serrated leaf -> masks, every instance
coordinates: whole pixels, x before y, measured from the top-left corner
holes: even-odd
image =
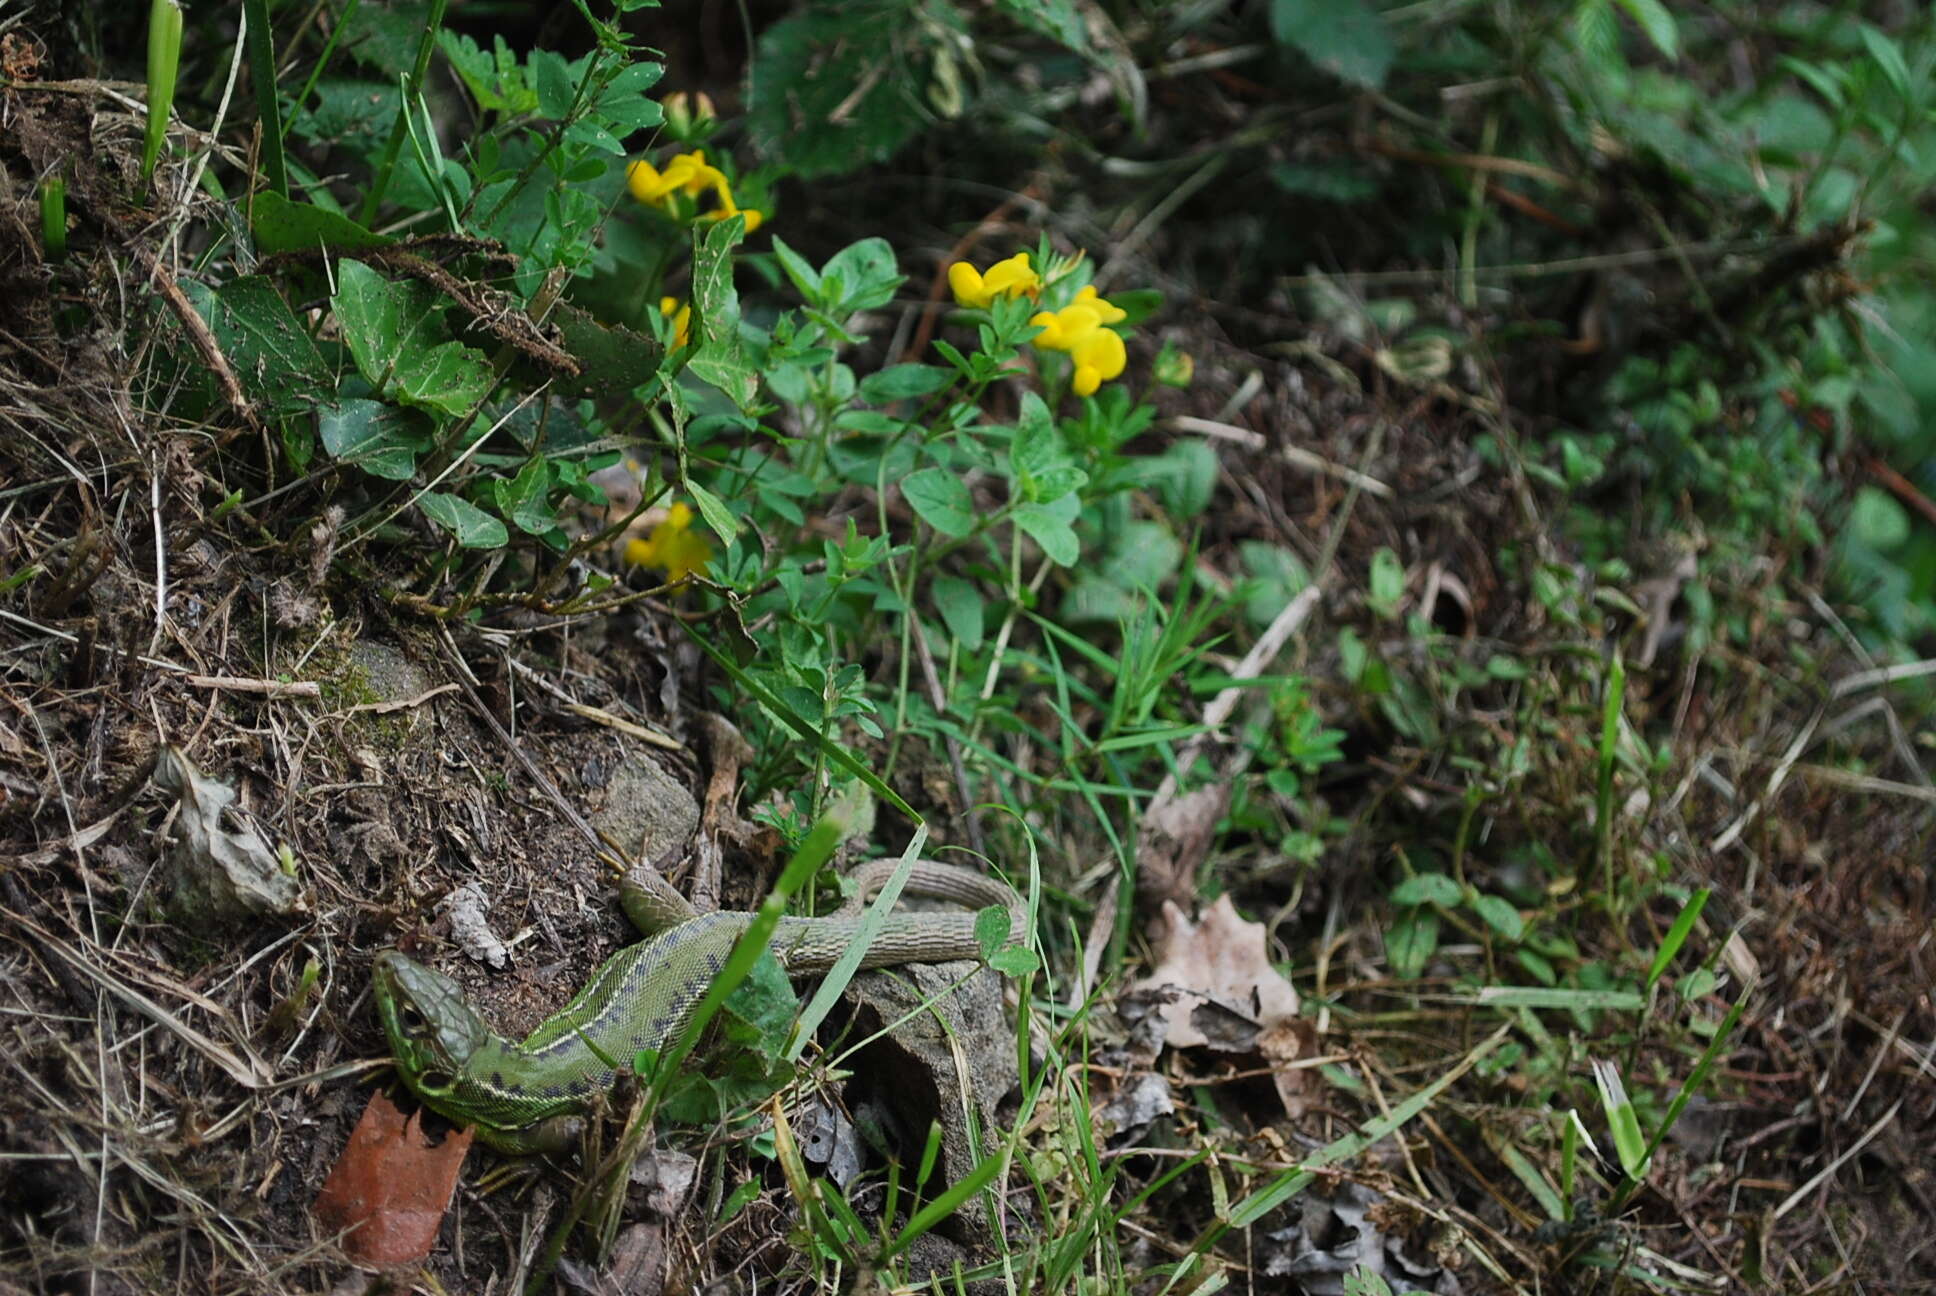
[[[265,256],[288,251],[355,251],[388,246],[395,242],[392,238],[372,232],[348,217],[305,203],[294,202],[272,191],[266,191],[255,196],[251,225],[258,253]]]
[[[1273,37],[1281,44],[1291,45],[1316,65],[1354,85],[1373,90],[1381,86],[1395,56],[1395,45],[1381,15],[1361,0],[1272,0],[1270,15]]]
[[[930,466],[910,474],[901,482],[902,492],[918,516],[936,531],[951,538],[962,538],[974,529],[976,518],[972,497],[966,485],[950,470]]]
[[[1397,885],[1390,894],[1391,903],[1402,906],[1414,906],[1433,904],[1449,907],[1457,906],[1463,898],[1464,893],[1459,883],[1448,875],[1435,872],[1414,874]]]
[[[438,43],[482,110],[518,114],[529,113],[538,106],[538,96],[527,83],[525,76],[501,35],[494,37],[494,51],[483,51],[471,37],[445,28],[438,31]]]
[[[340,461],[352,463],[370,475],[386,480],[406,481],[415,473],[416,455],[429,446],[429,438],[420,428],[423,416],[387,403],[353,397],[321,410],[318,422],[318,435],[329,455]]]
[[[934,28],[961,28],[962,19],[952,6],[927,6],[917,10],[897,0],[823,0],[768,26],[760,36],[754,64],[762,70],[751,86],[747,125],[753,136],[766,141],[797,175],[807,179],[851,170],[871,162],[884,161],[922,129],[930,114],[921,102],[926,60],[907,57],[909,46],[935,42]]]
[[[435,491],[419,496],[417,503],[432,521],[453,535],[460,547],[478,549],[503,547],[509,540],[508,530],[502,522],[458,496]]]

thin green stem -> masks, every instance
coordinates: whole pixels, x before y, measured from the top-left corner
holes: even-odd
[[[412,69],[405,83],[403,96],[381,159],[359,213],[359,222],[367,227],[374,221],[390,182],[407,128],[409,105],[421,93],[431,56],[444,20],[448,0],[430,0],[429,12]]]

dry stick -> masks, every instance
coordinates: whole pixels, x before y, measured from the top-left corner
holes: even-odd
[[[173,277],[150,250],[129,240],[129,246],[150,276],[205,363],[209,366],[230,405],[253,433],[265,435],[266,429],[206,322],[190,303]],[[237,429],[230,429],[217,437],[217,445],[226,444],[238,434]]]
[[[1810,744],[1825,714],[1824,708],[1818,708],[1795,736],[1781,757],[1762,794],[1752,801],[1734,821],[1712,839],[1708,848],[1712,853],[1724,850],[1736,842],[1749,824],[1778,792],[1801,755]]]
[[[1385,500],[1395,499],[1394,489],[1381,480],[1320,456],[1301,447],[1286,445],[1277,448],[1276,453],[1287,462],[1297,467],[1331,476],[1361,489],[1366,493]],[[1192,432],[1219,439],[1232,441],[1254,450],[1264,450],[1269,442],[1263,434],[1227,423],[1181,414],[1163,421],[1163,427],[1174,430]]]
[[[271,698],[294,697],[311,699],[320,698],[320,684],[312,681],[287,681],[221,676],[188,675],[185,682],[193,686],[235,692],[256,694]]]
[[[1809,1196],[1841,1167],[1875,1139],[1896,1116],[1906,1099],[1898,1099],[1895,1104],[1850,1147],[1794,1192],[1771,1213],[1770,1220],[1777,1221]]]

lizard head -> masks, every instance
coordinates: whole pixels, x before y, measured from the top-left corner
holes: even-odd
[[[429,1106],[462,1120],[470,1117],[451,1108],[450,1101],[463,1082],[470,1059],[493,1037],[489,1027],[467,1004],[455,982],[393,950],[380,953],[373,964],[373,987],[376,1004],[398,1071],[406,1086]]]

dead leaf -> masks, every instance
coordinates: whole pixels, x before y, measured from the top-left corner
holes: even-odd
[[[343,1252],[356,1264],[379,1267],[415,1263],[430,1255],[474,1134],[468,1129],[449,1132],[433,1146],[422,1129],[421,1114],[408,1118],[379,1090],[372,1097],[316,1200],[313,1211],[322,1227],[342,1235]]]
[[[1188,900],[1196,894],[1196,876],[1230,802],[1230,783],[1215,781],[1180,795],[1155,798],[1145,814],[1139,836],[1137,853],[1138,891],[1143,896],[1169,904]]]
[[[172,874],[167,908],[177,921],[198,926],[240,920],[259,914],[290,915],[304,912],[300,886],[278,851],[271,847],[253,820],[237,806],[235,789],[199,771],[179,749],[170,744],[161,751],[153,776],[157,785],[179,797],[178,835],[167,854]]]
[[[1304,1070],[1288,1070],[1286,1065],[1307,1055],[1314,1032],[1299,1015],[1300,1000],[1293,986],[1271,965],[1264,926],[1240,918],[1227,894],[1219,897],[1194,924],[1173,901],[1164,902],[1165,930],[1158,943],[1159,965],[1132,989],[1136,993],[1171,991],[1173,997],[1159,1009],[1166,1024],[1165,1041],[1172,1049],[1193,1047],[1259,1053],[1273,1069],[1273,1080],[1288,1113],[1295,1116],[1303,1109]],[[1233,1016],[1243,1019],[1251,1029],[1231,1030]]]
[[[486,901],[482,888],[474,881],[455,889],[445,900],[443,908],[449,920],[452,936],[469,957],[498,970],[505,968],[509,960],[508,949],[489,926]]]

